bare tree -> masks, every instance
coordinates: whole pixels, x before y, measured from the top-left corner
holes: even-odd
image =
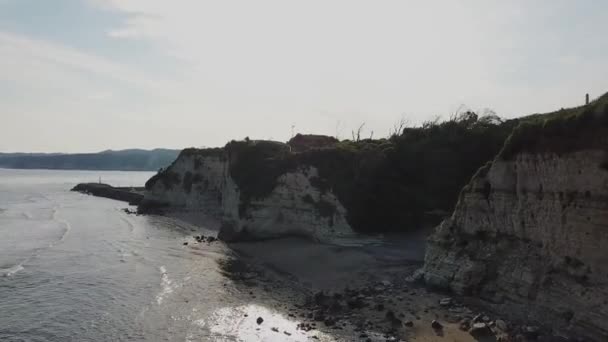
[[[500,124],[505,121],[504,120],[498,116],[496,112],[494,110],[487,108],[486,108],[481,111],[482,113],[477,121],[481,124],[488,125],[496,125]]]
[[[462,104],[451,114],[450,115],[449,121],[458,121],[463,112],[467,112],[470,111],[466,105]]]
[[[422,128],[426,129],[434,127],[439,125],[440,120],[441,122],[441,117],[440,115],[436,115],[432,120],[428,120],[422,123]]]
[[[389,130],[389,138],[397,137],[397,136],[401,135],[405,127],[407,127],[409,123],[407,119],[406,120],[405,115],[403,115],[400,119],[400,120],[394,123],[392,128],[390,129]]]
[[[335,127],[335,138],[338,140],[340,140],[341,130],[342,132],[341,122],[342,121],[338,120]]]
[[[352,137],[353,141],[358,142],[360,141],[361,133],[365,124],[366,123],[362,123],[358,128],[356,132],[354,130],[352,131],[351,132]]]

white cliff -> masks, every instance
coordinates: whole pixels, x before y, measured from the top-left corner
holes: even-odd
[[[312,185],[310,179],[318,176],[315,167],[300,167],[297,171],[285,173],[278,178],[276,186],[267,197],[251,200],[244,212],[239,212],[239,203],[238,188],[229,178],[230,188],[225,197],[222,230],[220,236],[224,239],[233,239],[242,236],[251,236],[257,238],[269,238],[292,235],[299,235],[321,240],[352,235],[352,230],[345,219],[346,210],[334,195],[330,192],[324,192]]]
[[[549,151],[537,153],[522,152],[507,160],[499,158],[479,171],[463,190],[452,217],[442,223],[429,240],[424,269],[424,277],[427,284],[450,289],[460,294],[476,295],[495,304],[499,310],[511,312],[516,319],[535,320],[566,335],[571,334],[602,340],[608,336],[608,170],[603,166],[608,154],[604,149],[589,149],[557,154]]]
[[[166,210],[188,212],[203,212],[222,221],[219,237],[225,240],[254,239],[262,239],[296,235],[321,240],[351,235],[353,231],[346,220],[346,210],[330,190],[325,191],[317,188],[311,184],[311,180],[319,174],[314,167],[303,165],[279,175],[271,190],[262,197],[244,198],[241,189],[231,174],[231,167],[240,156],[236,155],[231,156],[225,151],[215,151],[211,154],[205,150],[197,150],[191,149],[181,154],[173,164],[149,182],[146,199],[167,205]]]

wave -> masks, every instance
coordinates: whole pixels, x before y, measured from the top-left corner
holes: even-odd
[[[18,272],[24,270],[24,268],[21,263],[19,264],[18,264],[9,268],[4,269],[0,269],[0,274],[5,277],[10,277],[17,273]]]
[[[161,274],[161,290],[157,296],[156,295],[156,300],[158,305],[161,305],[164,299],[167,295],[171,294],[174,290],[175,286],[172,281],[168,276],[165,266],[160,266],[159,270]]]
[[[49,246],[49,247],[53,247],[56,243],[64,241],[65,239],[68,235],[72,228],[71,224],[66,220],[59,218],[57,214],[59,213],[59,211],[58,207],[54,207],[53,209],[52,220],[61,224],[64,226],[64,231],[63,233],[57,242],[52,242]]]
[[[120,217],[120,220],[124,222],[127,225],[130,232],[133,233],[135,228],[134,224],[132,223],[127,219],[123,217]]]

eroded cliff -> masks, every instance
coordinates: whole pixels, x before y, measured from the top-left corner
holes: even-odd
[[[479,296],[516,319],[535,321],[564,335],[582,336],[604,342],[608,336],[608,97],[604,97],[587,106],[531,118],[515,130],[496,159],[479,170],[462,192],[452,216],[441,224],[429,240],[423,273],[427,284],[452,290],[460,294]]]
[[[225,240],[254,239],[261,239],[292,235],[298,235],[320,240],[352,234],[352,230],[346,220],[346,211],[330,189],[319,188],[314,182],[318,177],[317,169],[309,165],[297,165],[289,162],[284,156],[290,152],[289,146],[282,143],[267,141],[243,141],[228,143],[225,148],[211,149],[188,149],[183,151],[171,166],[148,181],[146,198],[147,202],[166,204],[165,210],[188,212],[203,212],[222,221],[219,237]]]
[[[140,209],[156,209],[163,204],[171,210],[202,211],[222,219],[223,224],[222,237],[229,239],[249,236],[262,238],[293,234],[322,238],[326,236],[339,236],[355,231],[365,233],[402,232],[436,224],[448,211],[452,210],[461,189],[479,167],[497,154],[517,120],[503,121],[495,116],[478,117],[475,113],[466,112],[445,122],[433,121],[418,127],[405,127],[388,138],[343,140],[317,135],[296,135],[287,144],[267,141],[232,141],[222,148],[210,149],[185,149],[172,165],[155,176],[147,183],[148,194]]]

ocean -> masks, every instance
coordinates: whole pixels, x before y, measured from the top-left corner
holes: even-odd
[[[287,320],[278,312],[251,299],[250,295],[232,283],[221,269],[222,262],[231,257],[231,251],[221,243],[206,245],[183,244],[197,234],[213,234],[204,227],[196,227],[163,217],[130,215],[121,210],[127,207],[126,203],[69,192],[76,183],[101,181],[117,186],[142,186],[153,173],[142,172],[20,170],[0,169],[0,341],[259,341],[307,340],[302,335],[280,336],[257,326],[255,318],[260,315],[294,329],[296,323]]]

